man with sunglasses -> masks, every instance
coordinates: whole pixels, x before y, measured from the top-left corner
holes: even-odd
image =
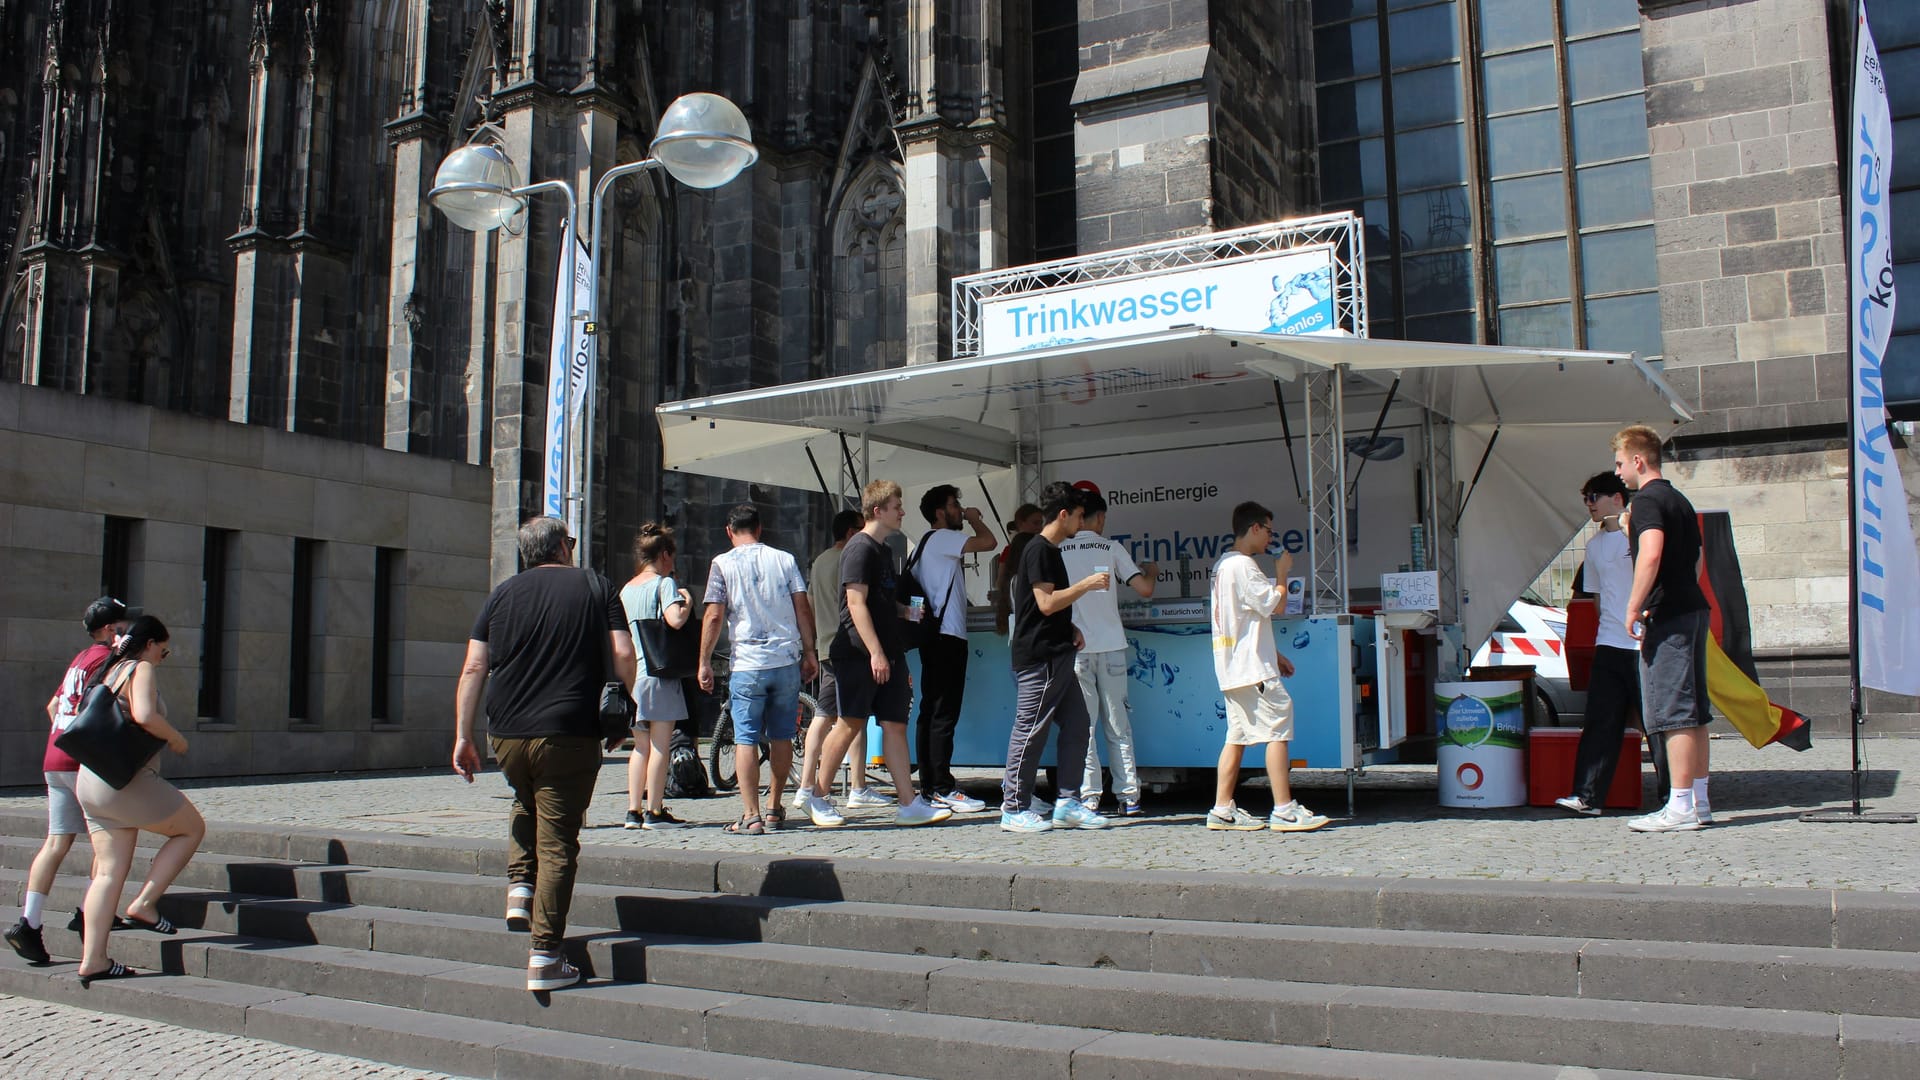
[[[1582,497],[1592,520],[1601,529],[1589,540],[1575,589],[1576,596],[1597,596],[1599,622],[1587,696],[1584,726],[1576,753],[1572,794],[1556,800],[1556,805],[1579,816],[1598,816],[1615,774],[1623,734],[1639,699],[1639,644],[1627,633],[1625,613],[1634,581],[1627,533],[1620,521],[1629,497],[1624,482],[1612,470],[1591,476],[1582,487]]]

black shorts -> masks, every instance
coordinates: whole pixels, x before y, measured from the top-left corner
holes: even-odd
[[[1704,609],[1656,619],[1646,625],[1640,651],[1641,691],[1644,730],[1650,735],[1709,724],[1709,698],[1706,682],[1706,637],[1709,632],[1709,612]]]
[[[884,723],[908,723],[911,704],[911,692],[909,674],[904,658],[892,661],[890,677],[885,684],[876,684],[872,678],[870,662],[864,653],[830,659],[837,696],[837,716],[844,718],[864,719],[870,717]]]

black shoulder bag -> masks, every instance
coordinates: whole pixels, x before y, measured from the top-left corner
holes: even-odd
[[[681,628],[673,628],[664,616],[671,600],[662,596],[658,614],[652,617],[633,620],[634,634],[647,674],[655,679],[679,679],[692,676],[697,672],[700,627],[699,622],[690,616]],[[657,583],[664,586],[666,578],[658,578]]]
[[[118,690],[109,686],[104,677],[107,666],[103,664],[101,680],[87,688],[75,719],[55,740],[55,746],[92,771],[116,790],[125,788],[165,745],[164,741],[133,721],[129,710],[120,707]],[[130,669],[122,687],[132,678]]]
[[[588,577],[595,605],[594,624],[601,646],[604,682],[599,701],[600,734],[610,747],[627,738],[636,716],[637,707],[625,684],[618,677],[612,653],[610,631],[603,625],[609,599],[606,581],[597,572],[582,569]]]

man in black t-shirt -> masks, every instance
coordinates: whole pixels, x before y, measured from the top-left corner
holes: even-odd
[[[853,740],[871,716],[881,724],[883,756],[900,800],[895,823],[911,826],[937,823],[951,816],[952,810],[934,805],[915,790],[906,737],[911,691],[903,640],[897,623],[905,609],[898,604],[893,556],[885,541],[900,528],[904,512],[901,486],[891,480],[873,480],[865,486],[862,497],[865,526],[848,540],[841,556],[840,573],[843,598],[839,629],[828,655],[837,698],[835,727],[822,747],[822,760],[835,763],[845,757]],[[824,794],[814,794],[808,799],[807,813],[817,827],[836,827],[845,821]]]
[[[1635,425],[1619,432],[1612,441],[1616,474],[1635,493],[1628,508],[1628,541],[1634,568],[1632,588],[1624,617],[1627,632],[1639,641],[1643,724],[1650,738],[1663,739],[1672,784],[1668,801],[1659,811],[1630,820],[1628,828],[1640,832],[1695,831],[1712,822],[1707,790],[1709,757],[1706,646],[1709,631],[1709,607],[1698,582],[1702,538],[1694,506],[1662,476],[1661,442],[1654,429]]]
[[[581,829],[602,761],[598,702],[603,684],[617,677],[631,692],[636,674],[636,655],[618,596],[599,575],[572,566],[574,541],[558,517],[533,517],[519,528],[519,547],[524,569],[491,592],[476,618],[456,692],[456,738],[452,761],[454,771],[470,783],[483,766],[472,736],[483,702],[491,748],[515,797],[509,814],[508,928],[532,931],[527,988],[538,993],[573,985],[583,976],[562,955]],[[615,673],[603,670],[610,642]]]
[[[1011,641],[1011,659],[1016,685],[1016,714],[1010,738],[1003,781],[1001,829],[1016,833],[1039,833],[1059,827],[1103,829],[1108,820],[1081,803],[1079,784],[1089,736],[1089,715],[1074,668],[1074,657],[1085,641],[1072,619],[1072,604],[1088,592],[1109,587],[1112,574],[1101,571],[1071,583],[1058,545],[1077,534],[1084,525],[1086,492],[1057,481],[1042,491],[1041,505],[1048,522],[1023,550],[1011,584],[1014,623]],[[1050,820],[1030,809],[1038,763],[1050,727],[1059,727],[1057,754],[1059,790]]]

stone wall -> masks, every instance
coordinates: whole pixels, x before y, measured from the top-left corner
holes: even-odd
[[[1643,18],[1644,62],[1667,377],[1702,413],[1687,435],[1765,431],[1845,422],[1847,389],[1844,249],[1826,21],[1821,0],[1735,0],[1654,9]]]
[[[9,569],[0,579],[0,786],[37,782],[46,729],[43,709],[67,662],[85,643],[78,616],[102,587],[105,516],[130,520],[124,600],[167,622],[174,654],[160,669],[163,698],[192,747],[186,757],[162,762],[170,776],[212,776],[420,766],[443,760],[451,734],[453,687],[471,621],[488,587],[488,473],[478,467],[36,387],[0,383],[0,557]],[[296,541],[310,544],[309,690],[303,711],[289,701]],[[375,561],[385,557],[391,566],[388,706],[384,718],[372,717]],[[220,639],[206,642],[207,531],[226,534]],[[202,696],[202,658],[211,647],[219,658],[213,696]]]
[[[1848,405],[1846,274],[1828,20],[1823,0],[1713,0],[1645,8],[1642,21],[1666,377],[1699,414],[1676,438],[1673,480],[1700,507],[1730,510],[1750,604],[1756,652],[1772,659],[1775,697],[1792,705],[1803,690],[1823,727],[1845,719],[1846,700],[1823,668],[1800,687],[1798,667],[1845,657],[1848,643],[1848,522],[1844,431]],[[1889,723],[1915,729],[1914,702],[1869,694],[1866,709]],[[1902,464],[1913,509],[1920,460],[1910,448]]]

